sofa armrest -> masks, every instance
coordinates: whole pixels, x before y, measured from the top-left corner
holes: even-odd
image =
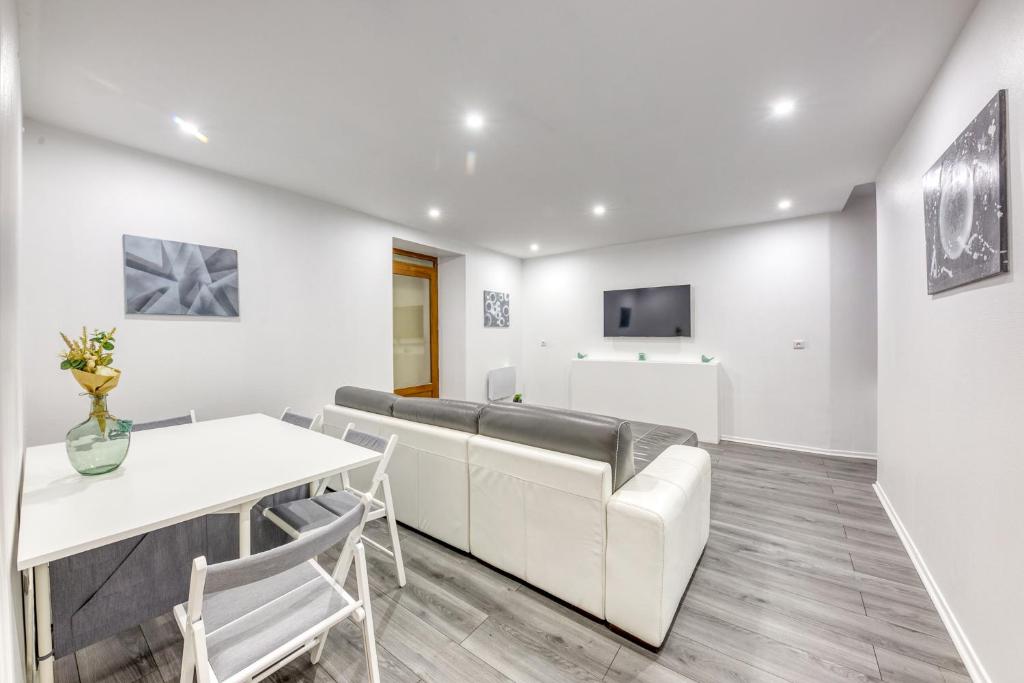
[[[652,645],[659,646],[665,638],[679,603],[708,539],[710,520],[710,458],[707,452],[698,448],[678,445],[670,447],[611,496],[607,505],[606,604],[606,621]]]

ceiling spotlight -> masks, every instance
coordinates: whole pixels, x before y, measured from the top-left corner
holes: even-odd
[[[777,206],[779,210],[787,210],[791,208],[793,204],[792,200],[785,198],[787,199],[782,199],[778,202]]]
[[[486,122],[483,114],[477,111],[470,111],[465,116],[464,123],[467,128],[472,131],[479,131],[484,127]]]
[[[442,214],[440,209],[436,207],[430,207],[427,212],[429,217],[434,220],[439,220]]]
[[[601,204],[595,204],[592,209],[592,213],[596,216],[604,216],[607,210],[605,205]]]
[[[789,98],[785,98],[779,100],[772,104],[771,109],[773,116],[778,117],[785,117],[791,115],[796,110],[796,104],[795,100]]]
[[[539,244],[535,243],[533,243],[529,245],[529,247],[532,252],[536,252],[539,251]]]
[[[208,143],[208,137],[200,131],[197,125],[191,122],[185,120],[178,116],[174,116],[173,120],[182,132],[193,137],[203,143]]]

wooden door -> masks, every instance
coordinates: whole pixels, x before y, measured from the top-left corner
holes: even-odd
[[[393,261],[393,358],[395,393],[405,396],[439,397],[437,261],[434,257],[394,248]]]

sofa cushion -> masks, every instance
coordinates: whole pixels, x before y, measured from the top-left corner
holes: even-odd
[[[666,449],[673,445],[682,445],[694,447],[700,447],[696,433],[688,429],[666,426],[658,426],[646,432],[639,432],[643,435],[634,439],[634,458],[636,475],[641,472]],[[634,429],[634,436],[638,433]]]
[[[470,402],[444,399],[406,397],[398,399],[393,408],[392,417],[451,429],[476,434],[478,430],[478,421],[484,405]]]
[[[488,404],[481,411],[478,434],[486,436],[609,463],[612,473],[612,489],[616,490],[634,476],[634,466],[631,427],[628,421],[616,418],[562,409],[518,404],[496,404]]]
[[[335,404],[341,406],[373,413],[389,416],[393,415],[393,407],[399,397],[394,394],[386,392],[350,386],[344,386],[337,389],[335,396]]]

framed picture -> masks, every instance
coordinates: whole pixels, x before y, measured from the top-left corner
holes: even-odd
[[[1001,89],[949,147],[923,178],[928,294],[934,294],[1009,271],[1008,244],[1006,143],[1006,91]]]
[[[239,317],[238,255],[236,250],[129,235],[123,235],[125,314]]]
[[[506,293],[491,291],[484,291],[484,327],[493,328],[508,328],[510,325],[510,294]]]

